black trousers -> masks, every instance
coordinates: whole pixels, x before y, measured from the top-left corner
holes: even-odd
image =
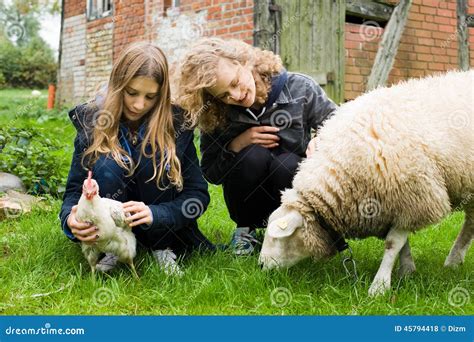
[[[207,251],[215,251],[215,247],[202,233],[198,228],[197,224],[193,221],[190,225],[175,231],[171,230],[165,231],[154,231],[148,229],[142,225],[134,230],[135,235],[140,246],[146,249],[157,250],[170,248],[179,257],[186,255],[188,255],[194,251],[206,252]]]
[[[235,165],[231,171],[227,176],[223,184],[224,196],[231,219],[236,222],[238,227],[262,228],[266,226],[269,215],[280,205],[281,191],[290,187],[298,165],[302,158],[296,154],[290,153],[282,153],[278,155],[274,155],[270,150],[259,145],[249,145],[235,156],[237,160]]]

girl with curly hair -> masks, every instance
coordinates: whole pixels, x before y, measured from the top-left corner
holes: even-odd
[[[281,190],[290,187],[299,162],[313,152],[315,143],[311,140],[311,129],[317,130],[337,107],[326,95],[320,86],[310,76],[286,71],[283,66],[280,57],[269,51],[265,51],[236,40],[224,40],[217,38],[205,38],[192,46],[181,62],[177,85],[177,102],[186,112],[190,122],[199,125],[202,131],[201,139],[202,169],[207,180],[214,184],[223,184],[224,196],[230,216],[237,225],[231,243],[237,256],[253,253],[255,241],[255,228],[264,227],[269,214],[279,206]]]
[[[215,249],[199,230],[196,221],[206,208],[209,202],[207,184],[202,175],[193,142],[193,131],[183,129],[184,120],[183,111],[171,104],[167,60],[162,51],[152,43],[141,42],[133,44],[125,49],[114,64],[108,84],[92,102],[78,106],[70,111],[69,115],[77,131],[73,156],[60,215],[63,231],[71,240],[78,242],[93,243],[101,238],[93,224],[76,219],[77,205],[82,192],[82,185],[88,170],[92,170],[102,197],[110,197],[123,203],[124,212],[131,214],[127,219],[139,243],[152,251],[159,265],[166,273],[181,274],[175,258],[195,249]],[[114,268],[118,259],[116,255],[106,255],[97,266],[98,271],[108,271]],[[199,207],[198,212],[192,208],[186,208],[190,205]]]

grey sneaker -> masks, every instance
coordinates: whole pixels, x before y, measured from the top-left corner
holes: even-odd
[[[256,233],[254,229],[251,233],[249,227],[237,227],[232,237],[230,245],[233,250],[234,254],[240,256],[244,256],[249,255],[253,253],[255,249],[255,245],[260,243],[256,238]]]
[[[166,249],[164,250],[156,250],[152,252],[159,266],[167,275],[172,276],[176,276],[181,277],[184,273],[180,268],[177,262],[176,263],[177,256],[173,253],[171,249]]]
[[[114,269],[117,265],[118,261],[118,257],[110,253],[106,253],[106,255],[100,260],[96,266],[96,270],[104,273],[109,272]]]

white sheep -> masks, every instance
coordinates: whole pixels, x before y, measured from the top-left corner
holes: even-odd
[[[335,116],[328,120],[319,132],[314,155],[301,163],[293,182],[293,189],[284,191],[281,205],[270,217],[260,257],[263,268],[288,267],[309,256],[319,259],[333,255],[337,252],[335,238],[364,238],[373,236],[385,239],[385,251],[380,267],[369,290],[370,295],[381,294],[390,288],[392,271],[397,255],[400,256],[400,274],[405,275],[415,270],[407,237],[409,233],[438,222],[453,210],[465,210],[465,222],[445,262],[445,266],[457,265],[463,262],[474,235],[474,70],[466,72],[453,72],[423,79],[413,79],[388,88],[379,88],[341,106]]]

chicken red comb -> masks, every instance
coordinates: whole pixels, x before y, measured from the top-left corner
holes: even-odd
[[[88,172],[87,185],[90,186],[92,185],[91,181],[92,177],[92,172],[90,169]]]

